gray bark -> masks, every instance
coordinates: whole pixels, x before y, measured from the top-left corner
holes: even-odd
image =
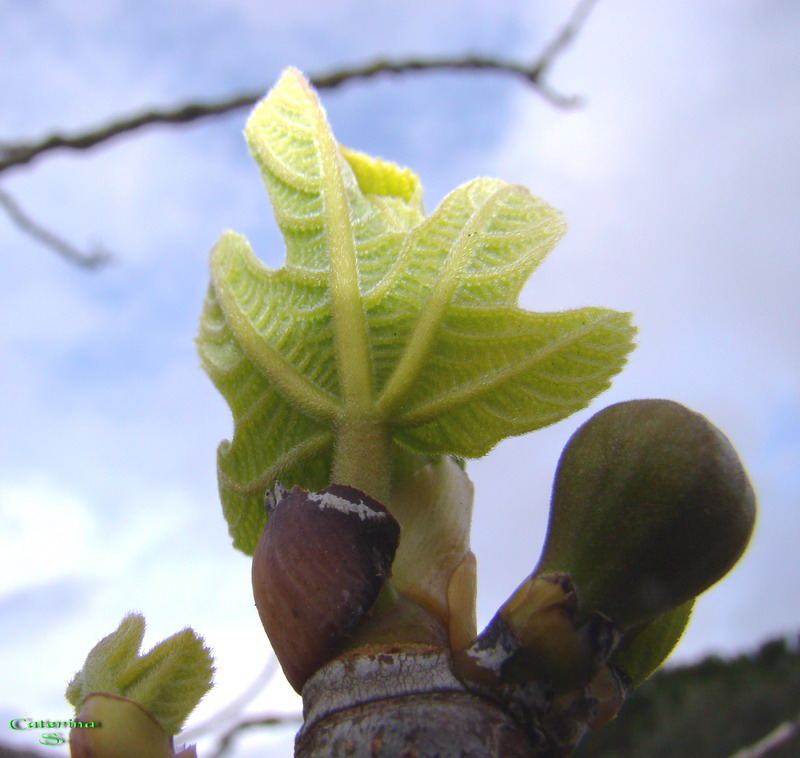
[[[314,674],[303,688],[305,724],[296,738],[295,758],[496,758],[552,758],[569,755],[594,714],[589,702],[574,703],[566,710],[553,709],[553,701],[539,684],[517,691],[502,703],[467,689],[452,671],[449,650],[427,646],[396,646],[368,651],[362,650],[333,660]]]

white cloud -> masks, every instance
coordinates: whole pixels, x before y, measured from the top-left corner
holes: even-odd
[[[74,494],[67,492],[46,480],[27,481],[7,481],[0,484],[0,569],[0,592],[18,591],[69,576],[77,577],[91,572],[92,560],[89,548],[93,543],[95,530],[93,520],[87,504]]]

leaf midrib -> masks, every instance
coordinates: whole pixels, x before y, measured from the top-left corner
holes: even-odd
[[[472,237],[491,215],[498,204],[517,188],[508,184],[496,191],[469,215],[469,219],[456,238],[446,258],[441,273],[434,282],[429,295],[421,309],[412,333],[401,355],[378,400],[378,406],[387,417],[412,387],[422,368],[440,327],[445,310],[452,302],[453,295],[463,278],[461,274],[465,267],[465,262],[473,252]],[[411,234],[403,247],[406,255],[408,247],[416,241],[416,235]],[[434,213],[429,223],[435,223],[436,217]],[[392,423],[397,424],[396,418]]]

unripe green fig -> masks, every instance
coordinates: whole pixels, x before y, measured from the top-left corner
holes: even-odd
[[[568,573],[575,584],[580,614],[599,612],[611,617],[624,632],[648,621],[700,594],[727,573],[743,553],[753,529],[756,511],[754,494],[738,455],[727,438],[703,416],[670,400],[635,400],[609,406],[585,422],[570,439],[561,456],[554,484],[546,542],[535,574]]]

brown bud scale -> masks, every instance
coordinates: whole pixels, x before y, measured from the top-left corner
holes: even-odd
[[[277,485],[274,497],[268,497],[268,521],[253,555],[252,573],[254,597],[262,623],[287,677],[294,688],[299,691],[308,677],[333,656],[373,603],[391,571],[391,566],[399,540],[399,525],[383,505],[357,489],[343,485],[334,484],[318,492],[307,492],[296,486],[288,491]]]

